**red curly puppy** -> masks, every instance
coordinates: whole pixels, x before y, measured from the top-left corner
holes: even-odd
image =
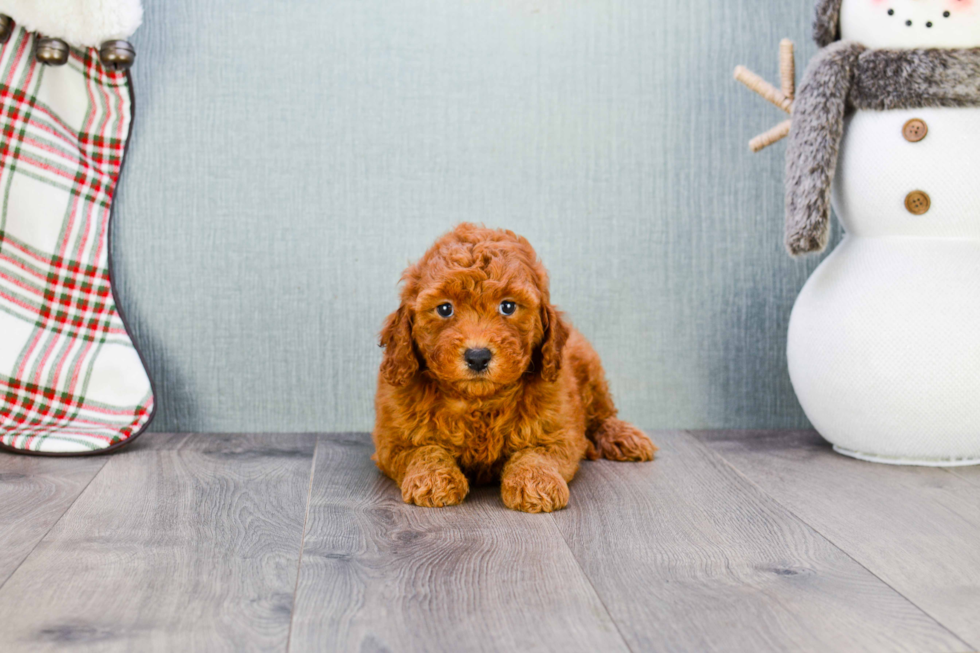
[[[463,224],[437,241],[418,262],[404,271],[400,308],[386,319],[380,342],[385,349],[376,396],[375,459],[380,469],[400,485],[404,502],[433,507],[460,504],[468,493],[469,482],[482,483],[500,479],[503,502],[512,509],[530,512],[548,512],[565,507],[569,497],[568,485],[584,457],[628,461],[652,460],[656,447],[639,429],[618,419],[598,354],[550,303],[548,276],[528,241],[510,232]]]

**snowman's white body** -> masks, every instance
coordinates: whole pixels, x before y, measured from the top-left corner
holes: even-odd
[[[788,369],[800,403],[816,429],[842,453],[871,460],[903,464],[959,465],[980,463],[980,155],[980,108],[934,108],[913,110],[857,111],[846,120],[832,191],[832,204],[847,235],[811,276],[798,297],[791,316],[788,337]],[[968,48],[980,46],[980,5],[971,2],[951,3],[941,0],[845,0],[840,4],[839,33],[842,39],[856,41],[869,48]],[[932,201],[928,212],[918,216],[906,208],[906,196],[913,191],[924,191]],[[914,118],[928,126],[927,137],[914,143],[904,137],[903,126]]]
[[[847,120],[833,190],[833,205],[847,235],[813,274],[801,292],[791,316],[788,341],[789,372],[802,407],[817,430],[843,453],[889,462],[927,464],[968,464],[980,462],[980,183],[980,109],[924,109],[877,112],[859,111]],[[933,202],[925,215],[914,215],[905,208],[905,195],[914,190],[926,191]],[[913,144],[903,137],[903,125],[914,117],[927,123],[927,138]]]

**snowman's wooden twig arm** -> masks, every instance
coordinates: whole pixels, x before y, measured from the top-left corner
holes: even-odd
[[[753,152],[757,152],[785,138],[789,133],[791,128],[792,120],[786,120],[764,133],[757,136],[750,141],[749,146]]]
[[[837,42],[821,50],[809,65],[796,95],[786,157],[786,247],[792,255],[822,251],[828,243],[831,187],[837,164],[839,146],[843,132],[845,113],[859,55],[865,48],[853,42]]]
[[[792,100],[795,96],[795,80],[796,76],[795,65],[794,45],[792,41],[788,39],[783,39],[780,43],[780,66],[781,88],[782,94]]]
[[[794,47],[792,41],[784,38],[780,44],[780,75],[781,87],[778,89],[744,66],[736,66],[733,77],[748,88],[788,114],[792,114],[795,91],[795,70]],[[757,152],[786,137],[789,131],[790,121],[785,121],[751,140],[749,144],[751,151]]]
[[[779,89],[770,84],[753,72],[742,66],[737,66],[734,73],[734,78],[742,83],[747,87],[777,107],[788,113],[791,112],[793,102],[792,98],[788,97]]]

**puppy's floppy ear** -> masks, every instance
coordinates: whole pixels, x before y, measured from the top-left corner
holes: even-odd
[[[558,378],[562,361],[562,352],[569,335],[569,328],[557,310],[552,305],[548,304],[542,308],[542,321],[544,333],[540,347],[541,375],[546,382],[555,382]]]
[[[386,381],[393,386],[403,386],[419,371],[419,363],[412,337],[412,310],[403,303],[398,309],[387,318],[380,335],[380,345],[385,351],[381,367],[381,373]]]

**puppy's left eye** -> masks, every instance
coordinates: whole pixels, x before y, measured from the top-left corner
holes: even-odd
[[[499,306],[499,311],[502,315],[506,316],[510,316],[514,314],[516,310],[517,306],[515,302],[509,301],[503,301]]]
[[[436,310],[438,315],[443,318],[447,318],[451,317],[454,313],[453,307],[451,303],[445,303],[438,306]]]

